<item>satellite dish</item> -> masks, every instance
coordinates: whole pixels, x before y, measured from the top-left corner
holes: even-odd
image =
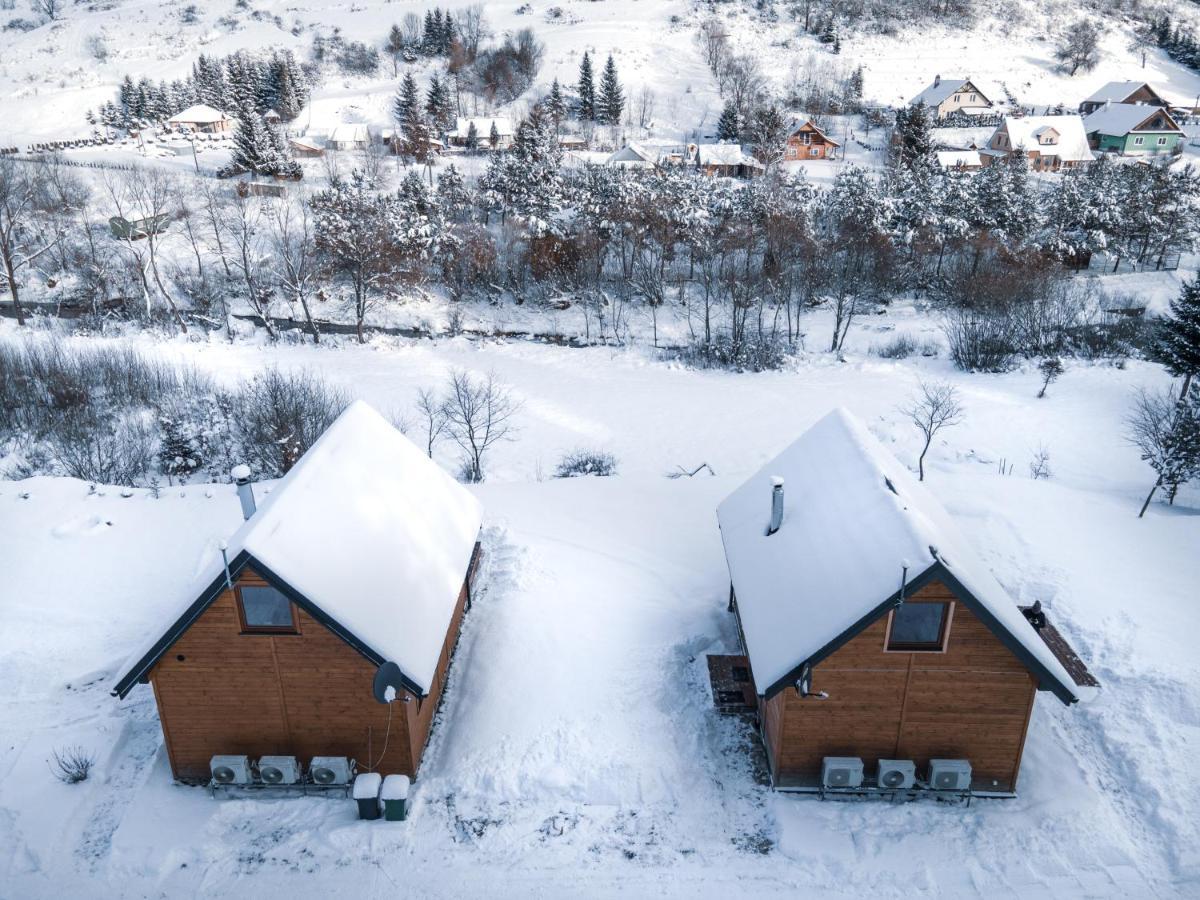
[[[373,680],[373,695],[377,702],[386,704],[392,702],[396,696],[403,688],[403,673],[397,664],[391,661],[387,661],[380,665]],[[389,688],[393,689],[389,697]]]
[[[235,780],[235,773],[230,767],[224,766],[219,766],[213,770],[213,778],[215,782],[222,784],[232,784]]]

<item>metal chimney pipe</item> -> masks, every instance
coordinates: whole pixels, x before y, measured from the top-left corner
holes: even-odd
[[[244,518],[248,521],[256,510],[256,504],[251,479],[251,471],[248,465],[241,464],[234,467],[230,472],[235,482]]]
[[[772,477],[771,517],[767,534],[771,535],[777,532],[781,526],[784,508],[784,480],[780,477]]]

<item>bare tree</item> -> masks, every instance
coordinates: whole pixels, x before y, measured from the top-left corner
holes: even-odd
[[[1067,28],[1055,50],[1055,58],[1059,60],[1070,76],[1074,76],[1078,70],[1090,71],[1095,68],[1099,60],[1098,47],[1100,32],[1096,25],[1086,20],[1080,20]]]
[[[480,3],[474,3],[459,10],[456,15],[456,20],[458,35],[468,61],[473,61],[477,55],[480,44],[488,35],[488,31],[484,15],[484,5]],[[409,17],[405,17],[405,26],[407,27]]]
[[[653,120],[656,103],[656,96],[652,88],[648,85],[643,85],[638,95],[636,104],[638,127],[644,129],[648,128]]]
[[[1126,419],[1126,437],[1140,452],[1142,458],[1157,472],[1157,477],[1137,516],[1143,517],[1156,491],[1164,485],[1168,491],[1168,502],[1172,503],[1180,486],[1193,478],[1200,477],[1200,391],[1193,387],[1186,400],[1180,400],[1173,387],[1157,392],[1141,390],[1135,395],[1134,405]]]
[[[319,343],[320,334],[310,308],[310,299],[319,271],[309,205],[303,201],[297,201],[289,196],[272,205],[268,219],[272,249],[271,263],[275,280],[290,299],[300,304],[307,324],[315,343]]]
[[[934,437],[941,429],[957,424],[962,420],[963,410],[954,387],[944,382],[920,382],[920,393],[905,406],[900,409],[922,433],[924,441],[918,462],[919,472],[919,480],[924,481],[924,460]]]
[[[457,371],[452,374],[443,406],[447,432],[464,453],[463,477],[470,482],[481,482],[484,478],[484,458],[489,449],[500,441],[511,439],[515,432],[513,418],[520,408],[520,402],[490,373],[485,377],[476,377],[465,371]]]
[[[38,221],[46,205],[42,182],[24,165],[9,157],[0,157],[0,262],[4,263],[0,275],[0,283],[9,289],[18,323],[24,325],[25,319],[19,296],[18,272],[33,265],[38,259],[56,246],[61,239],[61,234],[54,228],[38,228]]]
[[[53,21],[57,20],[61,14],[64,0],[31,0],[31,9],[35,12],[40,13],[45,16],[48,20]]]
[[[435,444],[445,435],[447,428],[447,423],[446,403],[436,395],[433,390],[423,388],[418,391],[417,407],[426,433],[427,454],[431,459]]]
[[[221,229],[224,233],[223,247],[228,255],[226,261],[244,284],[247,300],[254,312],[261,318],[270,337],[274,340],[278,335],[270,316],[270,290],[259,273],[268,267],[269,257],[262,221],[263,216],[262,205],[256,198],[249,196],[236,196],[221,224]]]

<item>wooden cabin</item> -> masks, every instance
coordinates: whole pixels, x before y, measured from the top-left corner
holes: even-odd
[[[788,135],[784,156],[785,160],[830,159],[835,157],[840,144],[828,136],[809,119],[794,125]]]
[[[1107,83],[1079,104],[1079,112],[1086,116],[1109,104],[1133,104],[1166,108],[1170,106],[1169,102],[1164,98],[1149,84],[1144,82],[1126,81]]]
[[[141,682],[154,690],[170,767],[177,781],[208,781],[212,756],[295,756],[304,767],[316,756],[345,757],[384,773],[416,776],[471,592],[479,555],[480,504],[370,406],[360,402],[351,405],[256,506],[248,480],[239,486],[245,518],[221,548],[212,540],[203,571],[169,603],[165,621],[130,658],[113,685],[113,693],[123,699]],[[376,674],[386,662],[394,673],[395,701],[378,703],[373,692]]]
[[[911,761],[922,774],[933,759],[967,760],[972,792],[1004,796],[1015,793],[1030,719],[1038,691],[1047,691],[1068,705],[1095,683],[1039,609],[1032,623],[975,555],[937,500],[847,411],[834,410],[719,505],[718,517],[731,579],[730,606],[736,615],[744,662],[773,784],[779,789],[820,790],[826,757],[860,757],[869,779],[883,760]]]
[[[744,151],[740,145],[734,143],[721,142],[690,145],[687,152],[700,173],[713,177],[742,178],[751,178],[761,176],[765,171],[764,165],[752,155]]]
[[[205,104],[196,104],[170,117],[167,121],[168,125],[176,128],[187,129],[197,133],[218,134],[223,134],[232,132],[236,123],[236,119],[228,114]]]

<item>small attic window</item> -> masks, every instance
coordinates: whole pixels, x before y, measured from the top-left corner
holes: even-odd
[[[908,601],[892,612],[887,631],[886,650],[890,652],[940,652],[945,650],[948,635],[952,604],[948,602]]]
[[[237,591],[239,614],[243,633],[298,633],[295,607],[285,595],[274,587],[262,586],[238,586]]]

